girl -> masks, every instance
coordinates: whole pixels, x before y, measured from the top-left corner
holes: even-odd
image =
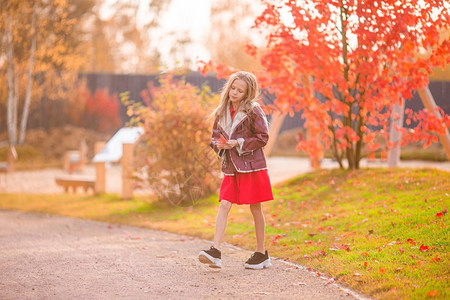
[[[221,92],[219,105],[212,114],[215,118],[212,133],[212,141],[210,145],[222,159],[222,170],[224,177],[220,190],[219,199],[220,203],[216,220],[214,243],[209,250],[204,250],[199,253],[199,261],[215,268],[221,268],[221,257],[220,246],[226,227],[228,214],[233,204],[249,204],[254,221],[256,237],[256,252],[245,262],[245,268],[254,269],[263,269],[271,266],[270,258],[264,244],[265,230],[265,221],[262,209],[261,202],[273,200],[273,196],[263,148],[268,140],[268,124],[264,113],[257,102],[258,94],[258,84],[255,76],[250,73],[241,71],[231,75]]]

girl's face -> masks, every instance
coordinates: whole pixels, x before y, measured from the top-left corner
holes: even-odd
[[[236,79],[232,84],[229,93],[229,97],[233,105],[239,105],[241,101],[242,101],[245,95],[247,90],[247,86],[246,82],[240,79]]]

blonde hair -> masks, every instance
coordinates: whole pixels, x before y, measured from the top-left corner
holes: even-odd
[[[239,110],[249,114],[253,111],[253,102],[257,101],[259,96],[258,83],[255,75],[251,73],[243,71],[239,71],[232,74],[227,81],[223,87],[221,91],[219,104],[217,108],[215,109],[211,115],[217,118],[221,118],[227,115],[226,112],[228,105],[231,101],[229,95],[230,90],[233,83],[237,78],[245,82],[247,86],[246,92],[239,106]]]

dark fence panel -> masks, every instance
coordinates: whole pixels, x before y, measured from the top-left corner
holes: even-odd
[[[115,94],[118,96],[123,92],[130,91],[130,100],[141,101],[140,93],[147,88],[148,82],[158,85],[158,75],[109,74],[107,73],[83,73],[78,76],[86,80],[87,87],[92,94],[98,89],[107,89],[110,95]],[[43,128],[47,129],[56,126],[62,126],[68,123],[68,119],[64,114],[67,109],[67,102],[62,99],[58,101],[54,101],[49,105],[48,100],[45,96],[39,101],[34,103],[31,109],[28,128]],[[450,82],[438,81],[432,81],[429,85],[432,94],[438,106],[442,108],[446,114],[450,114]],[[198,72],[192,72],[184,76],[187,82],[197,86],[208,85],[213,93],[218,93],[223,85],[224,80],[219,80],[213,76],[204,76]],[[305,122],[301,117],[301,112],[297,112],[293,117],[287,116],[282,126],[281,131],[291,130],[290,129],[303,127]],[[415,93],[411,100],[406,101],[406,107],[416,111],[422,109],[423,105],[418,95]],[[0,128],[0,132],[6,131],[6,107],[0,107],[2,114]],[[268,93],[263,92],[263,99],[265,104],[273,103],[275,97]],[[129,120],[126,114],[126,108],[122,106],[121,112],[122,126]]]

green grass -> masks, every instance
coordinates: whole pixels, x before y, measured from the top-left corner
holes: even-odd
[[[425,299],[430,297],[444,299],[449,297],[449,261],[448,257],[449,241],[447,208],[450,202],[450,176],[448,172],[426,169],[380,169],[354,171],[330,170],[310,173],[274,187],[275,200],[263,204],[266,220],[266,245],[271,255],[307,266],[313,272],[319,272],[335,278],[337,282],[379,299]],[[122,200],[116,195],[90,196],[70,195],[0,195],[0,208],[42,212],[164,230],[212,239],[217,208],[217,195],[201,201],[202,205],[186,208],[170,207],[143,199]],[[225,241],[250,250],[254,249],[254,230],[251,216],[247,206],[234,206],[229,217]]]

